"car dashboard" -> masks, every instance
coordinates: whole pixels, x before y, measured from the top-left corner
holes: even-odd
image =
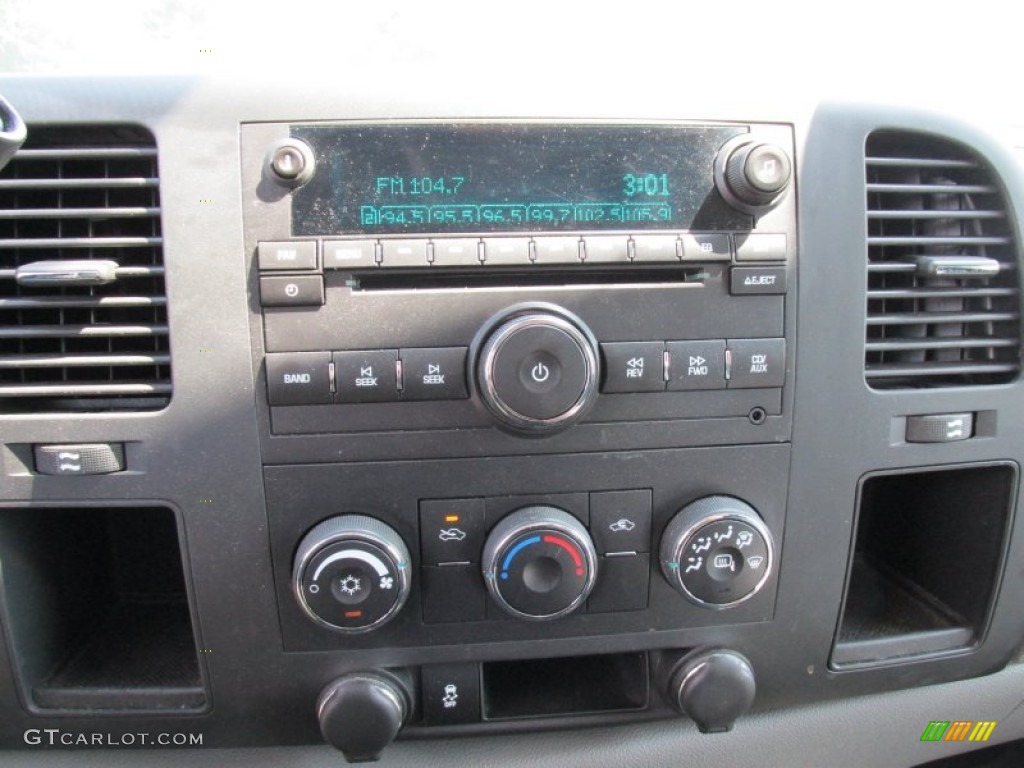
[[[27,137],[0,175],[0,750],[9,765],[322,764],[379,759],[382,765],[598,764],[910,765],[1021,737],[1024,541],[1017,520],[1024,439],[1020,373],[1023,173],[1002,123],[981,126],[935,104],[747,98],[725,90],[666,98],[664,89],[497,92],[380,89],[379,82],[184,76],[85,77],[5,75],[0,92],[27,125]]]

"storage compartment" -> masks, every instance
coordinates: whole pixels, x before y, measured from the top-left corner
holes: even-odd
[[[1004,464],[908,471],[871,475],[862,481],[854,549],[838,634],[830,663],[836,668],[967,648],[980,642],[987,625],[1000,577],[1016,484],[1016,465]]]
[[[176,517],[170,509],[159,507],[87,507],[65,508],[31,507],[0,509],[0,570],[5,624],[12,657],[27,703],[38,709],[162,711],[201,710],[207,705],[185,585],[183,562]]]
[[[641,652],[578,657],[492,662],[483,664],[482,676],[484,716],[485,720],[586,714],[645,709],[648,701],[647,656]]]

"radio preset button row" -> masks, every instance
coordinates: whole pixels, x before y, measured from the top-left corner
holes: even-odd
[[[495,236],[491,237],[445,236],[399,239],[381,238],[326,239],[323,243],[323,268],[329,270],[355,270],[383,268],[410,269],[540,265],[657,263],[731,261],[734,253],[737,261],[785,261],[788,253],[787,235],[783,233],[710,232],[706,233],[683,232],[667,234],[653,232],[616,235],[611,234]],[[316,241],[261,242],[258,247],[258,262],[261,270],[316,270]]]
[[[382,268],[416,269],[438,267],[514,266],[539,265],[657,263],[727,261],[732,260],[734,239],[736,261],[786,261],[788,250],[787,236],[783,233],[683,233],[677,234],[637,233],[630,235],[549,235],[510,237],[433,237],[402,239],[328,239],[323,241],[323,268],[327,270],[360,270]],[[313,240],[259,242],[257,249],[257,265],[262,272],[317,270],[317,241]],[[733,290],[733,293],[770,292]]]

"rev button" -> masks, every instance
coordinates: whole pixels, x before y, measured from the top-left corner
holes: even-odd
[[[601,344],[601,350],[604,356],[605,366],[605,380],[601,391],[608,393],[648,392],[659,392],[665,389],[664,366],[664,342],[617,342]]]

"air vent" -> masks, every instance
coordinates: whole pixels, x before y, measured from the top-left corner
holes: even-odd
[[[133,126],[29,126],[29,140],[0,174],[0,412],[147,410],[165,406],[171,395],[171,378],[155,140],[147,130]]]
[[[878,389],[965,386],[1008,382],[1017,376],[1020,368],[1020,335],[1018,254],[1006,205],[996,175],[981,158],[957,143],[919,134],[879,130],[867,138],[866,153],[868,240],[868,284],[865,370],[868,383]]]

